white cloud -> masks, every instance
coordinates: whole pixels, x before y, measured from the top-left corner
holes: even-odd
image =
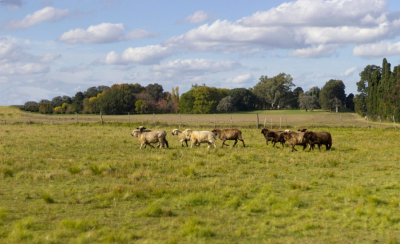
[[[199,27],[179,36],[170,38],[164,42],[164,45],[177,47],[192,51],[200,51],[221,52],[227,54],[233,52],[248,52],[249,50],[253,50],[257,47],[272,48],[289,48],[297,45],[295,39],[294,33],[282,27],[247,27],[232,23],[226,20],[218,20],[210,25],[206,24]]]
[[[379,24],[386,21],[385,14],[387,10],[386,0],[359,0],[355,1],[351,0],[333,0],[329,1],[321,0],[296,0],[298,1],[287,2],[280,5],[267,11],[257,12],[249,17],[242,18],[238,23],[245,26],[316,26],[331,27],[347,25],[348,26],[353,26],[371,24]]]
[[[396,55],[400,55],[400,42],[395,43],[391,43],[387,41],[381,41],[381,42],[370,44],[358,45],[354,47],[352,54],[354,56],[356,56],[368,58],[375,58],[392,56]]]
[[[240,75],[230,79],[227,79],[225,83],[232,84],[243,84],[248,82],[252,80],[254,80],[254,79],[253,75],[249,74],[243,74],[245,75]]]
[[[163,45],[182,49],[193,52],[219,52],[225,54],[236,52],[247,55],[256,53],[262,49],[269,50],[284,49],[288,50],[295,49],[290,55],[303,58],[327,57],[337,53],[335,49],[342,45],[350,45],[374,42],[388,38],[393,38],[400,33],[400,19],[390,20],[396,17],[388,11],[385,0],[372,1],[368,0],[299,0],[285,3],[277,7],[264,12],[258,12],[249,17],[243,18],[235,22],[224,20],[218,20],[210,24],[204,24],[181,35],[170,38],[163,43]]]
[[[199,10],[201,11],[197,11],[191,15],[185,18],[185,21],[190,23],[192,24],[196,24],[201,23],[205,21],[210,20],[211,18],[208,14],[203,11]]]
[[[86,30],[78,28],[78,29],[71,30],[62,34],[59,38],[60,41],[66,43],[76,43],[80,42],[85,44],[102,43],[108,43],[117,42],[125,40],[147,38],[156,36],[157,34],[145,31],[140,29],[132,31],[128,33],[124,34],[125,28],[122,23],[115,24],[109,23],[102,23],[98,25],[93,25],[86,29]]]
[[[338,74],[337,76],[340,77],[348,77],[352,75],[357,71],[357,67],[354,67],[350,68],[343,72]]]
[[[27,15],[24,19],[20,20],[12,20],[5,22],[4,27],[6,29],[24,29],[38,24],[44,22],[49,22],[58,20],[64,18],[69,14],[69,10],[67,9],[56,9],[52,7],[46,7],[42,9],[35,12],[31,15]]]
[[[7,63],[5,64],[0,64],[0,74],[3,75],[21,75],[34,74],[45,73],[49,72],[50,69],[48,65],[41,64],[37,63],[27,63],[20,65],[21,64]]]
[[[337,47],[337,45],[317,45],[319,46],[314,46],[309,48],[299,49],[289,52],[289,56],[292,56],[302,58],[317,58],[330,57],[334,54],[335,54]]]
[[[145,30],[141,29],[137,29],[137,30],[132,31],[128,33],[124,36],[124,39],[128,40],[135,39],[141,39],[155,37],[159,35],[157,33],[149,32]]]
[[[60,72],[75,73],[87,71],[91,69],[90,65],[84,64],[80,64],[80,65],[64,67],[59,70]]]
[[[153,64],[157,63],[168,56],[172,54],[172,48],[165,47],[158,45],[151,45],[149,46],[133,48],[128,48],[120,55],[113,51],[108,53],[105,60],[100,60],[100,63],[105,64],[127,64],[131,63],[148,64]]]
[[[174,75],[201,75],[205,74],[222,72],[237,69],[241,67],[241,64],[234,61],[215,61],[208,59],[187,59],[183,60],[179,59],[156,65],[152,69],[153,71],[163,73]]]
[[[60,54],[47,54],[45,55],[38,60],[41,62],[46,63],[50,62],[54,60],[60,59],[63,56]]]

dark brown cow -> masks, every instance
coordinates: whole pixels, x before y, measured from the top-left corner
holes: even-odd
[[[330,133],[328,132],[318,132],[306,131],[304,137],[309,141],[310,147],[310,151],[312,147],[313,150],[315,146],[316,143],[318,146],[319,152],[320,150],[321,145],[325,145],[326,146],[326,150],[330,150],[330,149],[332,145],[332,137]]]
[[[281,138],[280,135],[283,132],[281,131],[273,131],[266,128],[264,128],[261,130],[261,134],[263,134],[266,140],[266,144],[268,145],[268,141],[272,141],[270,142],[273,143],[273,147],[275,147],[275,144],[278,142],[280,142],[282,146],[283,146],[285,142],[282,136]],[[269,133],[272,132],[274,133]]]

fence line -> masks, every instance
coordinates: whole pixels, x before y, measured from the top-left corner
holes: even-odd
[[[365,119],[355,114],[345,113],[330,113],[300,114],[276,114],[272,113],[236,114],[206,114],[202,115],[182,114],[164,114],[134,115],[130,114],[124,115],[88,115],[75,114],[71,115],[45,115],[22,112],[20,118],[14,118],[0,119],[0,124],[24,123],[29,124],[35,123],[56,125],[61,124],[76,124],[95,123],[102,124],[113,123],[134,124],[140,124],[157,127],[166,126],[181,128],[235,128],[251,128],[268,127],[271,129],[291,129],[304,128],[333,127],[356,128],[388,128],[397,129],[398,126],[394,120],[387,123],[373,122],[367,118]],[[259,116],[265,116],[263,124],[260,125]]]

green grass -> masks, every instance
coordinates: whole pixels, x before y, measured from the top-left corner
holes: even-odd
[[[333,137],[332,151],[301,151],[290,153],[290,148],[276,149],[266,143],[259,129],[242,129],[246,147],[220,148],[221,140],[217,141],[218,148],[207,149],[205,145],[194,148],[181,148],[178,138],[169,135],[173,127],[161,127],[167,130],[170,148],[163,150],[147,148],[140,150],[138,140],[130,135],[132,128],[122,125],[79,125],[1,124],[0,129],[0,238],[0,243],[237,243],[360,243],[368,242],[393,243],[400,241],[400,184],[398,180],[400,175],[398,131],[389,129],[317,128],[330,131]]]

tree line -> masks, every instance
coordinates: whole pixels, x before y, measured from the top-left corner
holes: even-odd
[[[299,87],[294,88],[293,78],[289,74],[281,73],[273,77],[261,76],[258,83],[253,88],[236,88],[232,89],[211,87],[204,85],[193,84],[189,91],[180,95],[178,87],[173,87],[170,92],[164,90],[161,84],[156,83],[145,86],[138,84],[115,84],[110,87],[106,86],[91,87],[83,92],[77,92],[74,97],[64,96],[54,97],[51,101],[44,99],[39,102],[30,101],[19,107],[27,111],[49,114],[71,114],[75,113],[92,114],[117,114],[136,113],[140,114],[155,113],[189,113],[200,114],[271,109],[299,109],[312,110],[321,108],[328,110],[338,110],[344,108],[354,109],[353,94],[346,96],[344,83],[340,80],[330,80],[321,88],[316,86],[306,91]]]
[[[391,69],[391,64],[387,62],[386,58],[383,58],[382,67],[375,65],[367,65],[360,74],[360,79],[357,83],[357,90],[359,93],[354,97],[355,111],[361,115],[373,120],[386,121],[400,121],[400,65],[394,67],[393,72]]]

